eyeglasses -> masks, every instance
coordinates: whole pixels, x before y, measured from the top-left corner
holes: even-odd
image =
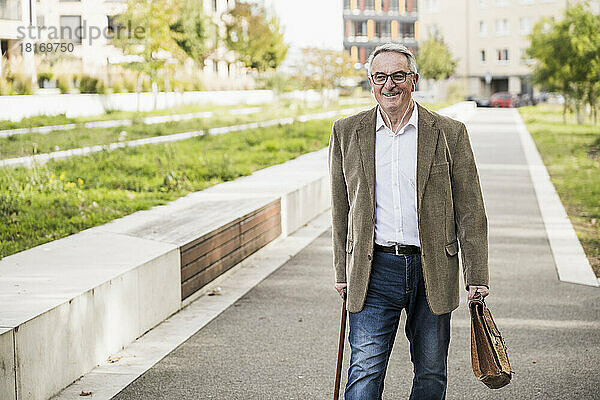
[[[372,80],[374,84],[379,85],[385,85],[387,81],[388,77],[391,78],[392,82],[396,84],[400,84],[405,82],[408,75],[416,74],[413,72],[397,71],[390,74],[381,73],[379,72],[371,75]]]

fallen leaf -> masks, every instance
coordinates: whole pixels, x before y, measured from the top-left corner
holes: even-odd
[[[110,363],[115,363],[119,361],[122,357],[123,356],[110,356],[107,361]]]
[[[221,295],[221,289],[222,288],[218,287],[209,292],[208,295],[209,296]]]
[[[82,392],[78,395],[81,396],[91,396],[92,394],[91,390],[90,392],[86,392],[82,390]]]

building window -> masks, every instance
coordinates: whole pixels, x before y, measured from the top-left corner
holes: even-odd
[[[527,49],[525,48],[521,48],[520,51],[520,63],[523,64],[530,65],[534,64],[535,60],[531,59],[527,53]]]
[[[520,18],[520,32],[522,35],[526,35],[531,33],[532,32],[532,28],[533,20],[531,17],[522,17],[524,18]]]
[[[500,19],[496,20],[496,35],[499,36],[504,36],[509,34],[510,32],[510,25],[508,19],[504,18],[506,19]]]
[[[495,5],[499,7],[509,6],[510,4],[510,0],[495,0]]]
[[[408,39],[414,39],[414,24],[410,23],[402,23],[402,37]]]
[[[428,27],[428,37],[432,38],[436,38],[440,36],[440,30],[438,26],[439,25],[433,24],[429,26]]]
[[[507,63],[509,60],[509,54],[508,49],[498,49],[497,52],[497,61],[500,63]]]
[[[37,16],[36,19],[36,26],[40,27],[44,27],[45,25],[45,20],[44,16]]]
[[[8,40],[0,40],[0,56],[3,57],[8,58]]]
[[[344,0],[344,10],[350,10],[350,0]]]
[[[487,36],[487,25],[485,21],[480,21],[479,24],[479,35],[480,37],[484,37]]]
[[[394,12],[398,12],[399,10],[399,3],[398,1],[390,0],[389,3],[389,11]]]
[[[479,0],[478,3],[480,8],[487,8],[487,0]]]
[[[382,39],[387,39],[391,38],[391,22],[389,21],[378,21],[376,26],[377,36]]]
[[[366,37],[367,35],[367,22],[365,21],[355,21],[355,36],[358,37]]]
[[[218,6],[218,0],[213,0],[212,3],[212,8],[215,13],[217,12]]]
[[[0,0],[0,19],[11,20],[21,20],[22,15],[21,10],[21,0]]]
[[[486,58],[486,51],[487,50],[483,49],[481,50],[480,51],[480,59],[481,63],[486,63],[487,59]]]
[[[81,16],[74,16],[70,15],[68,16],[60,16],[60,36],[63,41],[71,42],[77,44],[81,44],[82,42],[81,33],[82,35],[81,20]]]
[[[365,11],[374,11],[375,9],[375,7],[374,0],[365,0]]]
[[[125,28],[122,24],[118,24],[115,19],[119,16],[118,15],[114,15],[112,16],[107,16],[107,34],[111,35],[115,33],[119,34],[120,31]]]
[[[425,12],[429,12],[431,13],[438,12],[440,11],[439,6],[439,0],[425,0],[424,5]]]

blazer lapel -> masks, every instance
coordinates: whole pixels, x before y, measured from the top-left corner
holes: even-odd
[[[373,210],[375,209],[375,132],[377,113],[377,105],[367,113],[356,130],[355,133],[359,144],[361,164],[362,164],[363,171],[367,179],[367,183],[372,200]]]
[[[418,110],[418,123],[417,156],[417,209],[420,209],[421,201],[429,175],[435,152],[439,134],[439,129],[435,125],[435,121],[429,111],[417,104]]]

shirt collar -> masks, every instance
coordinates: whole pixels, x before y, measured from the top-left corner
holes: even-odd
[[[418,126],[418,108],[416,102],[414,104],[413,110],[409,119],[403,130],[401,130],[402,134],[405,131],[407,126],[412,125],[416,130]],[[376,132],[380,130],[382,127],[386,127],[380,106],[377,106]]]

